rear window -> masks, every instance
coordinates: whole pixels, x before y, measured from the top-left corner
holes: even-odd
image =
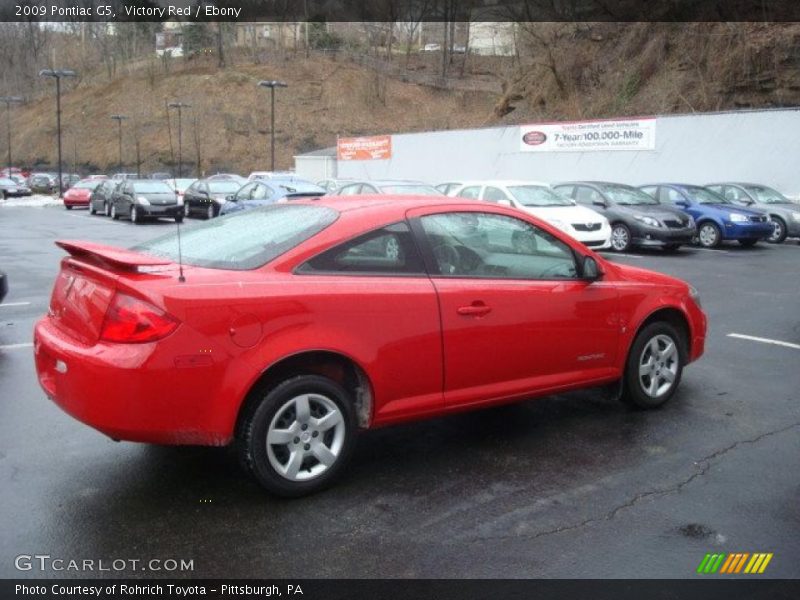
[[[133,183],[133,188],[136,193],[162,193],[169,194],[173,193],[172,189],[164,183],[160,181],[138,181]]]
[[[187,265],[210,268],[237,270],[248,270],[260,267],[315,235],[333,223],[339,214],[331,208],[318,206],[278,204],[214,219],[181,231],[182,262]],[[173,233],[133,247],[133,250],[178,261],[177,234]]]

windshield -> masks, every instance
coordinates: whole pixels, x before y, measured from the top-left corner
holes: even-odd
[[[172,189],[164,183],[160,181],[138,181],[133,183],[134,192],[139,193],[157,193],[172,194],[174,193]]]
[[[275,204],[243,213],[236,213],[211,220],[184,230],[181,234],[182,260],[184,264],[209,268],[240,270],[255,269],[267,263],[325,229],[337,219],[339,213],[328,207],[291,204]],[[169,234],[150,242],[132,247],[133,250],[178,261],[177,235]]]
[[[546,206],[573,206],[571,200],[559,195],[547,187],[530,185],[522,185],[520,186],[508,186],[508,189],[516,200],[521,204],[525,206],[541,207]]]
[[[166,184],[177,191],[183,192],[196,180],[192,179],[166,179],[165,182]]]
[[[620,205],[658,205],[659,203],[656,199],[637,189],[625,186],[607,185],[603,185],[599,187],[607,197],[614,203]]]
[[[779,192],[771,188],[764,186],[745,186],[745,188],[751,195],[755,196],[758,203],[773,204],[779,204],[790,203],[790,201]]]
[[[213,180],[208,182],[209,190],[211,194],[232,194],[238,191],[242,186],[238,181],[232,180]]]
[[[98,187],[101,182],[100,180],[88,180],[84,181],[77,182],[73,187],[73,189],[84,189],[93,190]]]
[[[0,178],[0,185],[9,185],[13,186],[17,185],[17,183],[11,179],[7,178]]]
[[[380,188],[383,193],[390,194],[424,195],[440,196],[443,194],[431,186],[420,184],[396,184],[381,186]]]
[[[701,205],[720,204],[731,204],[733,203],[724,197],[706,188],[693,186],[691,187],[686,187],[687,192]]]

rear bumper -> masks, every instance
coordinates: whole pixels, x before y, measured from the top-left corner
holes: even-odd
[[[151,217],[174,217],[184,215],[184,210],[182,205],[167,205],[163,206],[153,205],[146,206],[137,204],[137,209],[142,216]]]
[[[184,327],[158,343],[136,344],[117,344],[101,342],[88,346],[79,343],[56,327],[49,317],[44,317],[35,325],[34,336],[35,362],[39,383],[49,398],[69,415],[114,439],[161,444],[182,445],[225,445],[231,441],[233,432],[231,410],[239,407],[231,398],[225,401],[225,362],[215,362],[212,354],[200,355],[186,354],[188,348],[203,347],[196,334]]]

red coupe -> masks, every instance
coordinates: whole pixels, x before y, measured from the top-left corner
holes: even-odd
[[[164,444],[238,445],[244,462],[263,486],[280,495],[297,496],[325,487],[343,470],[358,430],[590,387],[614,385],[624,400],[642,409],[660,406],[677,391],[683,367],[703,354],[707,320],[692,286],[663,274],[611,263],[546,223],[512,208],[447,198],[376,196],[372,197],[327,197],[277,204],[183,229],[180,246],[174,233],[128,250],[75,240],[56,243],[70,254],[62,260],[48,312],[35,327],[35,358],[39,380],[47,395],[68,413],[114,439]]]
[[[93,177],[78,181],[64,193],[63,198],[64,205],[66,209],[70,210],[75,207],[89,207],[90,199],[92,193],[97,186],[103,182],[103,179]]]

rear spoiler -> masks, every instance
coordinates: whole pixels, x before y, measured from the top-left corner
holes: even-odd
[[[128,270],[135,270],[139,267],[146,267],[173,264],[171,260],[164,258],[160,258],[117,247],[89,242],[66,240],[59,240],[54,243],[65,250],[73,257],[103,262],[114,268]]]

